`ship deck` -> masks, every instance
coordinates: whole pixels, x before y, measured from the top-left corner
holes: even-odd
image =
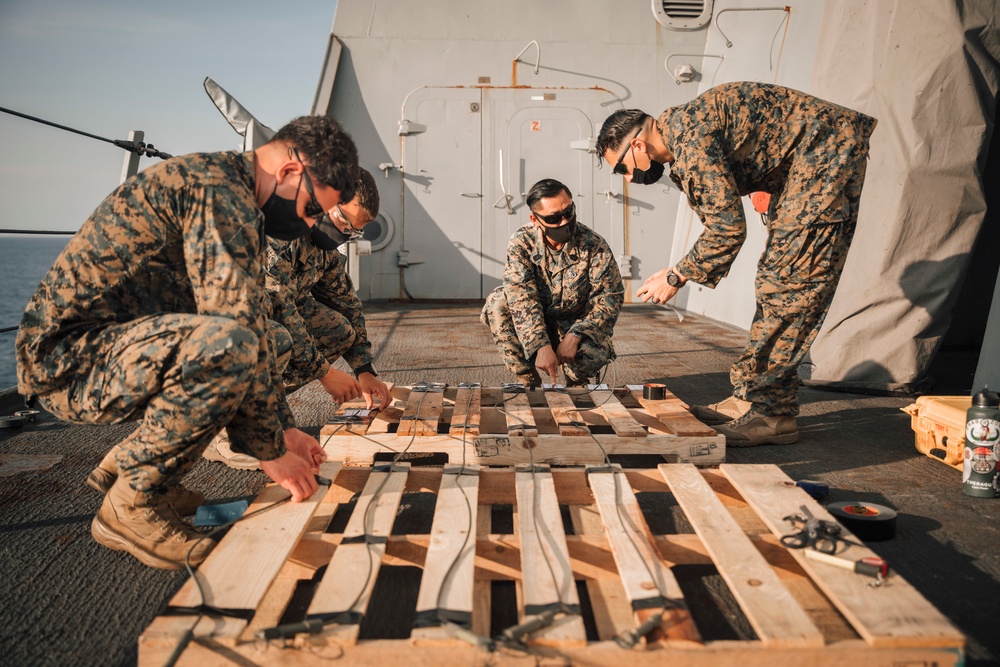
[[[0,431],[0,543],[6,568],[0,614],[5,664],[136,664],[138,637],[187,578],[185,573],[153,570],[122,554],[100,547],[90,537],[90,522],[102,499],[84,483],[88,472],[111,446],[131,433],[134,423],[111,426],[73,426],[46,415],[23,429]],[[795,445],[726,450],[729,463],[775,463],[792,479],[816,479],[830,485],[829,502],[857,500],[887,505],[899,511],[896,538],[867,545],[913,585],[967,637],[968,665],[985,665],[1000,662],[1000,638],[995,629],[995,605],[1000,596],[1000,502],[963,496],[959,471],[916,452],[909,416],[899,409],[912,402],[911,397],[866,395],[802,388],[801,441]],[[479,304],[375,303],[365,308],[379,375],[402,386],[422,382],[478,382],[491,387],[510,381],[479,318]],[[741,347],[746,333],[705,319],[652,306],[630,305],[622,313],[614,337],[618,357],[604,381],[617,386],[658,380],[689,404],[710,402],[728,395],[728,366]],[[267,482],[264,473],[236,471],[202,459],[196,466],[187,484],[205,492],[211,501],[240,498],[257,493]],[[289,397],[300,427],[316,436],[333,413],[333,404],[315,382]],[[726,585],[712,571],[700,574],[707,602],[727,609]],[[743,639],[751,632],[745,621],[719,613],[719,638]],[[650,499],[643,511],[672,513],[678,510],[669,498]],[[16,393],[0,397],[0,415],[19,408]],[[414,498],[402,504],[416,513],[433,511]],[[627,465],[655,465],[656,461],[627,461]],[[402,576],[399,586],[419,585]]]

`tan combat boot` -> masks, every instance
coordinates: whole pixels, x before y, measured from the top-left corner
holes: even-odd
[[[200,564],[215,545],[215,541],[206,537],[185,523],[167,501],[165,495],[155,495],[134,491],[125,480],[119,478],[108,492],[97,515],[92,522],[92,537],[99,543],[111,549],[127,552],[147,566],[163,569],[183,569],[186,557],[190,554],[188,562],[193,566]]]
[[[244,470],[260,470],[260,460],[246,454],[234,452],[231,448],[227,430],[223,428],[215,437],[204,451],[203,456],[206,460],[221,462],[233,469]]]
[[[730,396],[722,401],[705,406],[692,406],[690,411],[694,417],[703,423],[710,426],[722,424],[737,419],[747,413],[752,408],[752,403]]]
[[[112,448],[97,467],[91,471],[87,479],[87,484],[94,489],[106,495],[118,479],[116,456],[126,440]],[[187,516],[195,513],[197,508],[205,504],[207,498],[203,493],[188,489],[180,485],[169,488],[166,494],[167,500],[180,516]]]
[[[767,444],[787,445],[795,443],[799,437],[799,432],[796,418],[791,416],[766,416],[751,408],[747,413],[740,417],[724,424],[716,426],[716,430],[726,437],[726,447],[749,447]]]

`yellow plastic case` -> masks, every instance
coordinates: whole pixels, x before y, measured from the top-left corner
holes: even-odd
[[[914,432],[916,449],[927,456],[937,459],[961,471],[963,467],[965,422],[966,412],[971,404],[971,396],[921,396],[915,403],[901,409],[911,415],[911,427]]]

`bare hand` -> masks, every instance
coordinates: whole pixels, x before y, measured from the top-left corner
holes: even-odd
[[[559,363],[567,363],[574,360],[579,347],[580,338],[573,334],[567,334],[560,343],[556,351]]]
[[[273,460],[260,462],[261,468],[272,480],[291,493],[292,502],[300,502],[310,497],[318,488],[317,482],[308,462],[297,454],[288,450],[283,456]]]
[[[537,352],[535,366],[544,372],[554,381],[558,378],[559,364],[557,356],[551,345],[546,345]]]
[[[313,472],[318,472],[320,464],[327,460],[327,455],[315,438],[296,428],[284,430],[284,439],[287,450],[293,452],[302,458],[312,466]]]
[[[666,280],[670,268],[666,268],[655,273],[645,280],[641,288],[637,291],[636,297],[647,303],[651,298],[654,303],[663,304],[670,300],[679,291],[679,287],[674,287],[669,285]]]
[[[368,372],[363,372],[358,378],[362,394],[366,401],[366,408],[371,409],[374,405],[373,396],[377,396],[380,400],[380,409],[387,408],[391,401],[391,397],[387,385],[381,381],[374,375]]]
[[[356,379],[349,374],[331,367],[327,374],[320,378],[320,382],[324,388],[339,405],[361,396],[361,386]]]

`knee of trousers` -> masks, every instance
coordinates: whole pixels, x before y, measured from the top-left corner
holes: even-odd
[[[249,384],[260,362],[260,341],[257,335],[246,326],[232,319],[220,317],[206,318],[193,329],[178,350],[178,362],[181,366],[182,378],[187,381],[210,381],[221,388]]]

